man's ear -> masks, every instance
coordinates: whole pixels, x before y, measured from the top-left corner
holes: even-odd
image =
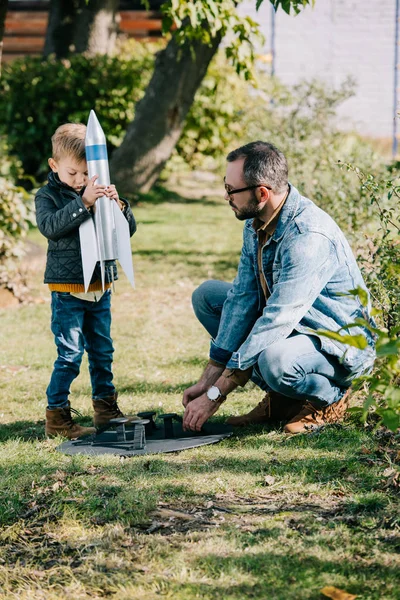
[[[268,201],[269,197],[269,192],[268,188],[264,187],[265,186],[260,186],[259,188],[259,192],[260,196],[259,199],[259,203],[264,203]]]
[[[53,172],[57,172],[58,171],[58,167],[57,164],[53,158],[49,158],[48,161],[49,166]]]

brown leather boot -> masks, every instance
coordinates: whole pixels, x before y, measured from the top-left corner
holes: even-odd
[[[338,422],[342,420],[349,405],[349,400],[350,390],[348,390],[340,400],[335,403],[323,408],[318,408],[309,402],[307,400],[300,412],[289,421],[284,428],[284,433],[295,434],[302,433],[314,430],[328,423]]]
[[[69,404],[67,407],[54,409],[46,409],[46,417],[45,432],[47,437],[53,437],[59,435],[72,439],[78,438],[95,433],[95,428],[91,427],[83,427],[74,422],[71,415],[71,408]]]
[[[265,396],[257,406],[247,414],[240,416],[227,418],[226,423],[235,426],[248,426],[254,424],[272,423],[282,421],[286,422],[299,412],[301,405],[300,401],[296,400],[290,398],[274,392],[267,392]]]
[[[114,395],[104,398],[92,401],[94,412],[94,424],[96,428],[105,429],[111,419],[120,418],[127,418],[128,420],[137,419],[137,416],[126,417],[120,409],[117,402],[118,393],[116,391]]]

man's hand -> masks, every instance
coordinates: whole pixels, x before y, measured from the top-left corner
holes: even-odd
[[[198,383],[186,389],[184,393],[182,402],[185,407],[187,407],[188,403],[199,397],[205,393],[217,380],[219,378],[225,367],[221,365],[222,366],[215,366],[211,364],[208,364],[205,369]]]
[[[97,199],[105,195],[106,195],[106,186],[102,185],[98,185],[95,183],[98,178],[98,175],[94,175],[89,181],[87,185],[84,193],[82,197],[82,200],[86,208],[92,207],[95,203]]]
[[[185,408],[190,402],[204,394],[207,390],[209,386],[200,382],[188,388],[184,391],[182,403]]]
[[[202,394],[202,395],[188,402],[183,418],[183,427],[184,431],[192,430],[193,431],[200,431],[203,425],[218,409],[221,403],[210,401],[206,395],[207,394]]]

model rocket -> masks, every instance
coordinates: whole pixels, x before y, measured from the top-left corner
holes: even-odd
[[[104,292],[105,286],[105,262],[111,260],[118,260],[130,283],[134,286],[134,279],[130,239],[129,226],[116,201],[104,196],[97,199],[93,207],[94,217],[81,224],[79,229],[85,292],[88,288],[97,262],[100,262],[102,287]],[[87,126],[85,141],[86,158],[88,167],[88,178],[98,175],[97,184],[108,186],[110,181],[108,158],[105,135],[94,111],[91,110]]]

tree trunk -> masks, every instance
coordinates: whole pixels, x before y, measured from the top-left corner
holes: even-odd
[[[54,53],[57,58],[65,58],[72,53],[84,53],[88,55],[101,54],[110,54],[114,48],[117,32],[117,18],[118,0],[70,0],[50,0],[49,19],[44,50],[44,57]]]
[[[134,120],[128,128],[126,135],[120,147],[113,153],[110,164],[112,179],[120,193],[128,195],[135,191],[146,192],[153,186],[167,161],[170,157],[182,132],[186,116],[193,102],[195,94],[220,43],[221,37],[217,35],[209,46],[197,41],[179,46],[173,38],[157,57],[154,72],[143,99],[137,105]]]
[[[0,0],[0,77],[1,75],[1,62],[2,58],[3,40],[5,24],[5,20],[7,11],[8,4],[8,0]]]

